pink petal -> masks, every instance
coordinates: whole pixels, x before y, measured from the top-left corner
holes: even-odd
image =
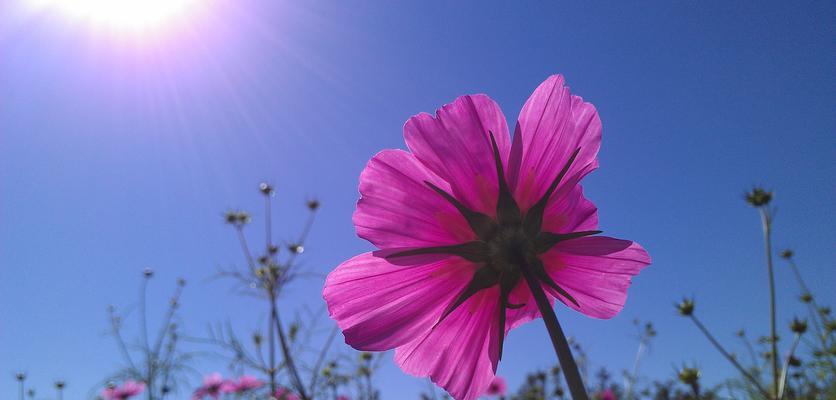
[[[452,204],[430,188],[424,181],[430,181],[443,190],[450,192],[449,185],[429,170],[411,154],[401,150],[386,150],[379,153],[371,159],[361,174],[359,188],[361,195],[353,219],[358,235],[381,248],[402,247],[424,247],[465,242],[475,238],[466,221]]]
[[[498,321],[498,313],[499,292],[498,285],[477,293],[449,315],[432,330],[409,343],[396,349],[395,359],[404,371],[415,376],[429,376],[433,382],[447,390],[456,400],[472,400],[485,393],[494,376],[499,356],[498,342],[496,332]]]
[[[323,292],[331,317],[336,320],[345,337],[346,343],[359,350],[376,351],[388,350],[404,344],[426,333],[438,320],[446,308],[467,284],[472,276],[476,265],[457,257],[419,256],[397,258],[394,262],[382,257],[383,251],[359,255],[343,263],[328,275]]]
[[[584,197],[583,190],[580,185],[574,185],[572,186],[563,186],[551,196],[547,205],[544,215],[542,228],[544,231],[556,233],[565,233],[594,230],[598,229],[598,220],[597,209],[593,203]]]
[[[636,275],[651,262],[649,255],[640,245],[634,242],[601,236],[594,236],[570,240],[560,243],[542,257],[547,271],[556,283],[568,292],[581,306],[576,306],[546,286],[544,286],[552,295],[560,299],[568,306],[591,317],[607,319],[616,315],[624,306],[632,276]]]
[[[542,82],[526,102],[519,115],[509,164],[509,183],[521,208],[526,210],[543,195],[572,155],[576,148],[581,147],[580,152],[559,186],[572,186],[584,176],[596,168],[598,164],[596,157],[601,143],[601,122],[593,105],[584,102],[581,97],[571,95],[561,75],[555,75]]]
[[[498,188],[495,163],[489,133],[493,132],[503,163],[507,164],[507,158],[510,148],[510,139],[505,117],[497,104],[486,95],[470,95],[461,97],[437,110],[435,117],[423,112],[409,119],[404,127],[404,137],[409,148],[418,159],[431,170],[450,184],[454,196],[466,206],[491,216],[495,214],[496,195]]]

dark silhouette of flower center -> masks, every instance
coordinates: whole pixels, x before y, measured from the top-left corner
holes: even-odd
[[[600,231],[588,231],[565,233],[542,232],[542,223],[547,203],[581,149],[576,149],[563,168],[539,200],[524,213],[520,209],[505,179],[504,167],[492,132],[490,136],[495,163],[498,188],[496,218],[468,208],[457,199],[429,181],[424,181],[428,186],[454,206],[462,215],[478,239],[474,241],[453,245],[419,248],[389,254],[386,258],[392,258],[428,254],[442,254],[459,256],[478,265],[469,284],[447,308],[440,318],[439,323],[473,295],[483,290],[499,285],[500,293],[498,330],[500,358],[504,341],[506,313],[507,308],[519,308],[525,305],[510,303],[509,296],[520,280],[523,268],[529,270],[541,283],[549,286],[574,304],[579,306],[572,296],[554,282],[547,272],[539,256],[552,248],[559,242],[600,233]]]

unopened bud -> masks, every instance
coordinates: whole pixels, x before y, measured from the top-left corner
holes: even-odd
[[[265,182],[263,182],[259,185],[259,189],[261,193],[268,196],[273,194],[274,190],[273,186]]]
[[[807,328],[807,322],[804,320],[800,320],[796,318],[794,318],[790,325],[792,331],[795,333],[800,335],[806,332]]]
[[[773,195],[771,191],[767,191],[762,188],[755,187],[749,192],[745,194],[745,200],[751,205],[755,207],[762,207],[768,205],[771,200]]]
[[[683,301],[676,305],[676,307],[680,315],[685,316],[689,316],[693,314],[695,306],[694,300],[685,298]]]
[[[697,383],[699,379],[700,375],[700,371],[698,369],[685,367],[678,373],[678,377],[681,382],[688,385],[693,385]]]

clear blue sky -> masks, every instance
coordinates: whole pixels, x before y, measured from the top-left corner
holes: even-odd
[[[159,310],[180,275],[190,281],[183,299],[184,331],[199,336],[207,323],[229,320],[245,334],[262,322],[266,311],[254,300],[232,296],[229,282],[206,280],[219,268],[243,263],[232,230],[222,224],[221,213],[232,206],[253,210],[257,222],[262,216],[257,184],[264,179],[277,184],[280,211],[274,216],[282,239],[294,236],[303,222],[305,199],[316,196],[324,204],[302,260],[314,276],[298,282],[282,301],[286,310],[322,306],[320,295],[324,275],[340,262],[371,247],[355,236],[351,221],[360,170],[382,148],[404,148],[401,127],[409,115],[434,109],[462,94],[484,92],[497,100],[512,120],[531,91],[551,73],[564,73],[572,90],[597,106],[605,127],[599,170],[585,180],[586,195],[599,206],[602,229],[610,235],[637,240],[649,250],[655,263],[634,280],[624,312],[611,321],[592,320],[559,306],[564,328],[584,344],[594,365],[618,371],[631,365],[636,348],[632,319],[652,320],[660,333],[642,371],[650,377],[670,377],[674,363],[696,362],[713,382],[732,371],[689,322],[676,316],[671,304],[685,295],[697,296],[698,313],[723,341],[732,345],[737,328],[766,335],[768,316],[765,268],[758,217],[740,198],[744,190],[758,183],[776,190],[775,246],[794,248],[806,278],[823,303],[834,304],[836,221],[833,204],[836,142],[835,3],[829,2],[659,2],[576,5],[565,2],[317,2],[215,1],[217,9],[155,42],[130,42],[79,26],[60,16],[24,16],[21,0],[4,0],[0,10],[0,396],[15,394],[12,372],[25,368],[42,395],[55,377],[68,380],[67,399],[82,398],[96,381],[119,366],[118,352],[106,332],[105,306],[134,304],[142,268],[150,266],[158,271],[152,285],[152,310]],[[499,371],[516,388],[525,372],[556,361],[540,321],[511,332]],[[425,383],[400,372],[387,357],[378,382],[385,398],[415,398]],[[778,263],[779,322],[783,327],[801,309],[794,299],[799,292],[787,267]],[[219,360],[209,360],[197,367],[207,373],[224,366]],[[258,239],[262,225],[255,223],[251,232]]]

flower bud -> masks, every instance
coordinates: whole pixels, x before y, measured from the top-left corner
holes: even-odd
[[[695,368],[684,367],[679,371],[678,375],[678,379],[683,383],[689,385],[693,385],[697,383],[699,379],[700,375],[699,369]]]
[[[21,382],[25,380],[26,378],[26,373],[22,372],[19,372],[15,374],[15,376],[16,380]]]
[[[360,359],[365,362],[367,362],[371,360],[373,355],[369,352],[361,352],[360,355]]]
[[[795,333],[800,335],[805,333],[807,329],[807,324],[806,320],[800,320],[796,318],[794,318],[790,325],[791,330]]]
[[[263,338],[261,334],[259,332],[255,332],[252,338],[253,342],[256,346],[260,346],[262,342]]]
[[[780,257],[788,260],[792,258],[794,253],[791,249],[785,249],[780,253]]]
[[[811,303],[813,299],[813,297],[810,293],[806,293],[806,292],[799,296],[800,301],[804,303]]]
[[[684,316],[688,316],[692,315],[695,307],[695,305],[692,299],[688,299],[686,298],[680,303],[676,305],[678,311],[680,315]]]
[[[304,248],[302,245],[298,244],[292,244],[288,246],[288,248],[292,253],[296,254],[300,254],[304,252]]]
[[[275,245],[269,245],[268,247],[268,251],[270,255],[275,255],[278,253],[279,249],[279,247]]]
[[[320,206],[320,204],[318,200],[314,199],[307,201],[307,205],[308,209],[312,211],[316,211]]]
[[[59,390],[63,390],[65,388],[66,384],[63,380],[57,380],[59,381],[55,381],[54,384],[55,388]]]
[[[187,282],[186,281],[184,278],[178,278],[177,281],[178,286],[183,287],[185,286]]]
[[[274,190],[273,186],[265,182],[263,182],[259,184],[259,189],[261,193],[267,196],[274,194]]]
[[[762,207],[768,205],[771,200],[773,195],[771,191],[764,190],[763,188],[756,187],[749,192],[745,194],[745,200],[751,205],[755,207]]]
[[[790,356],[789,361],[788,359],[788,364],[793,367],[800,367],[802,364],[801,360],[797,358],[794,356]]]
[[[145,268],[143,271],[143,276],[147,278],[149,278],[153,277],[154,273],[153,269],[149,268]]]

